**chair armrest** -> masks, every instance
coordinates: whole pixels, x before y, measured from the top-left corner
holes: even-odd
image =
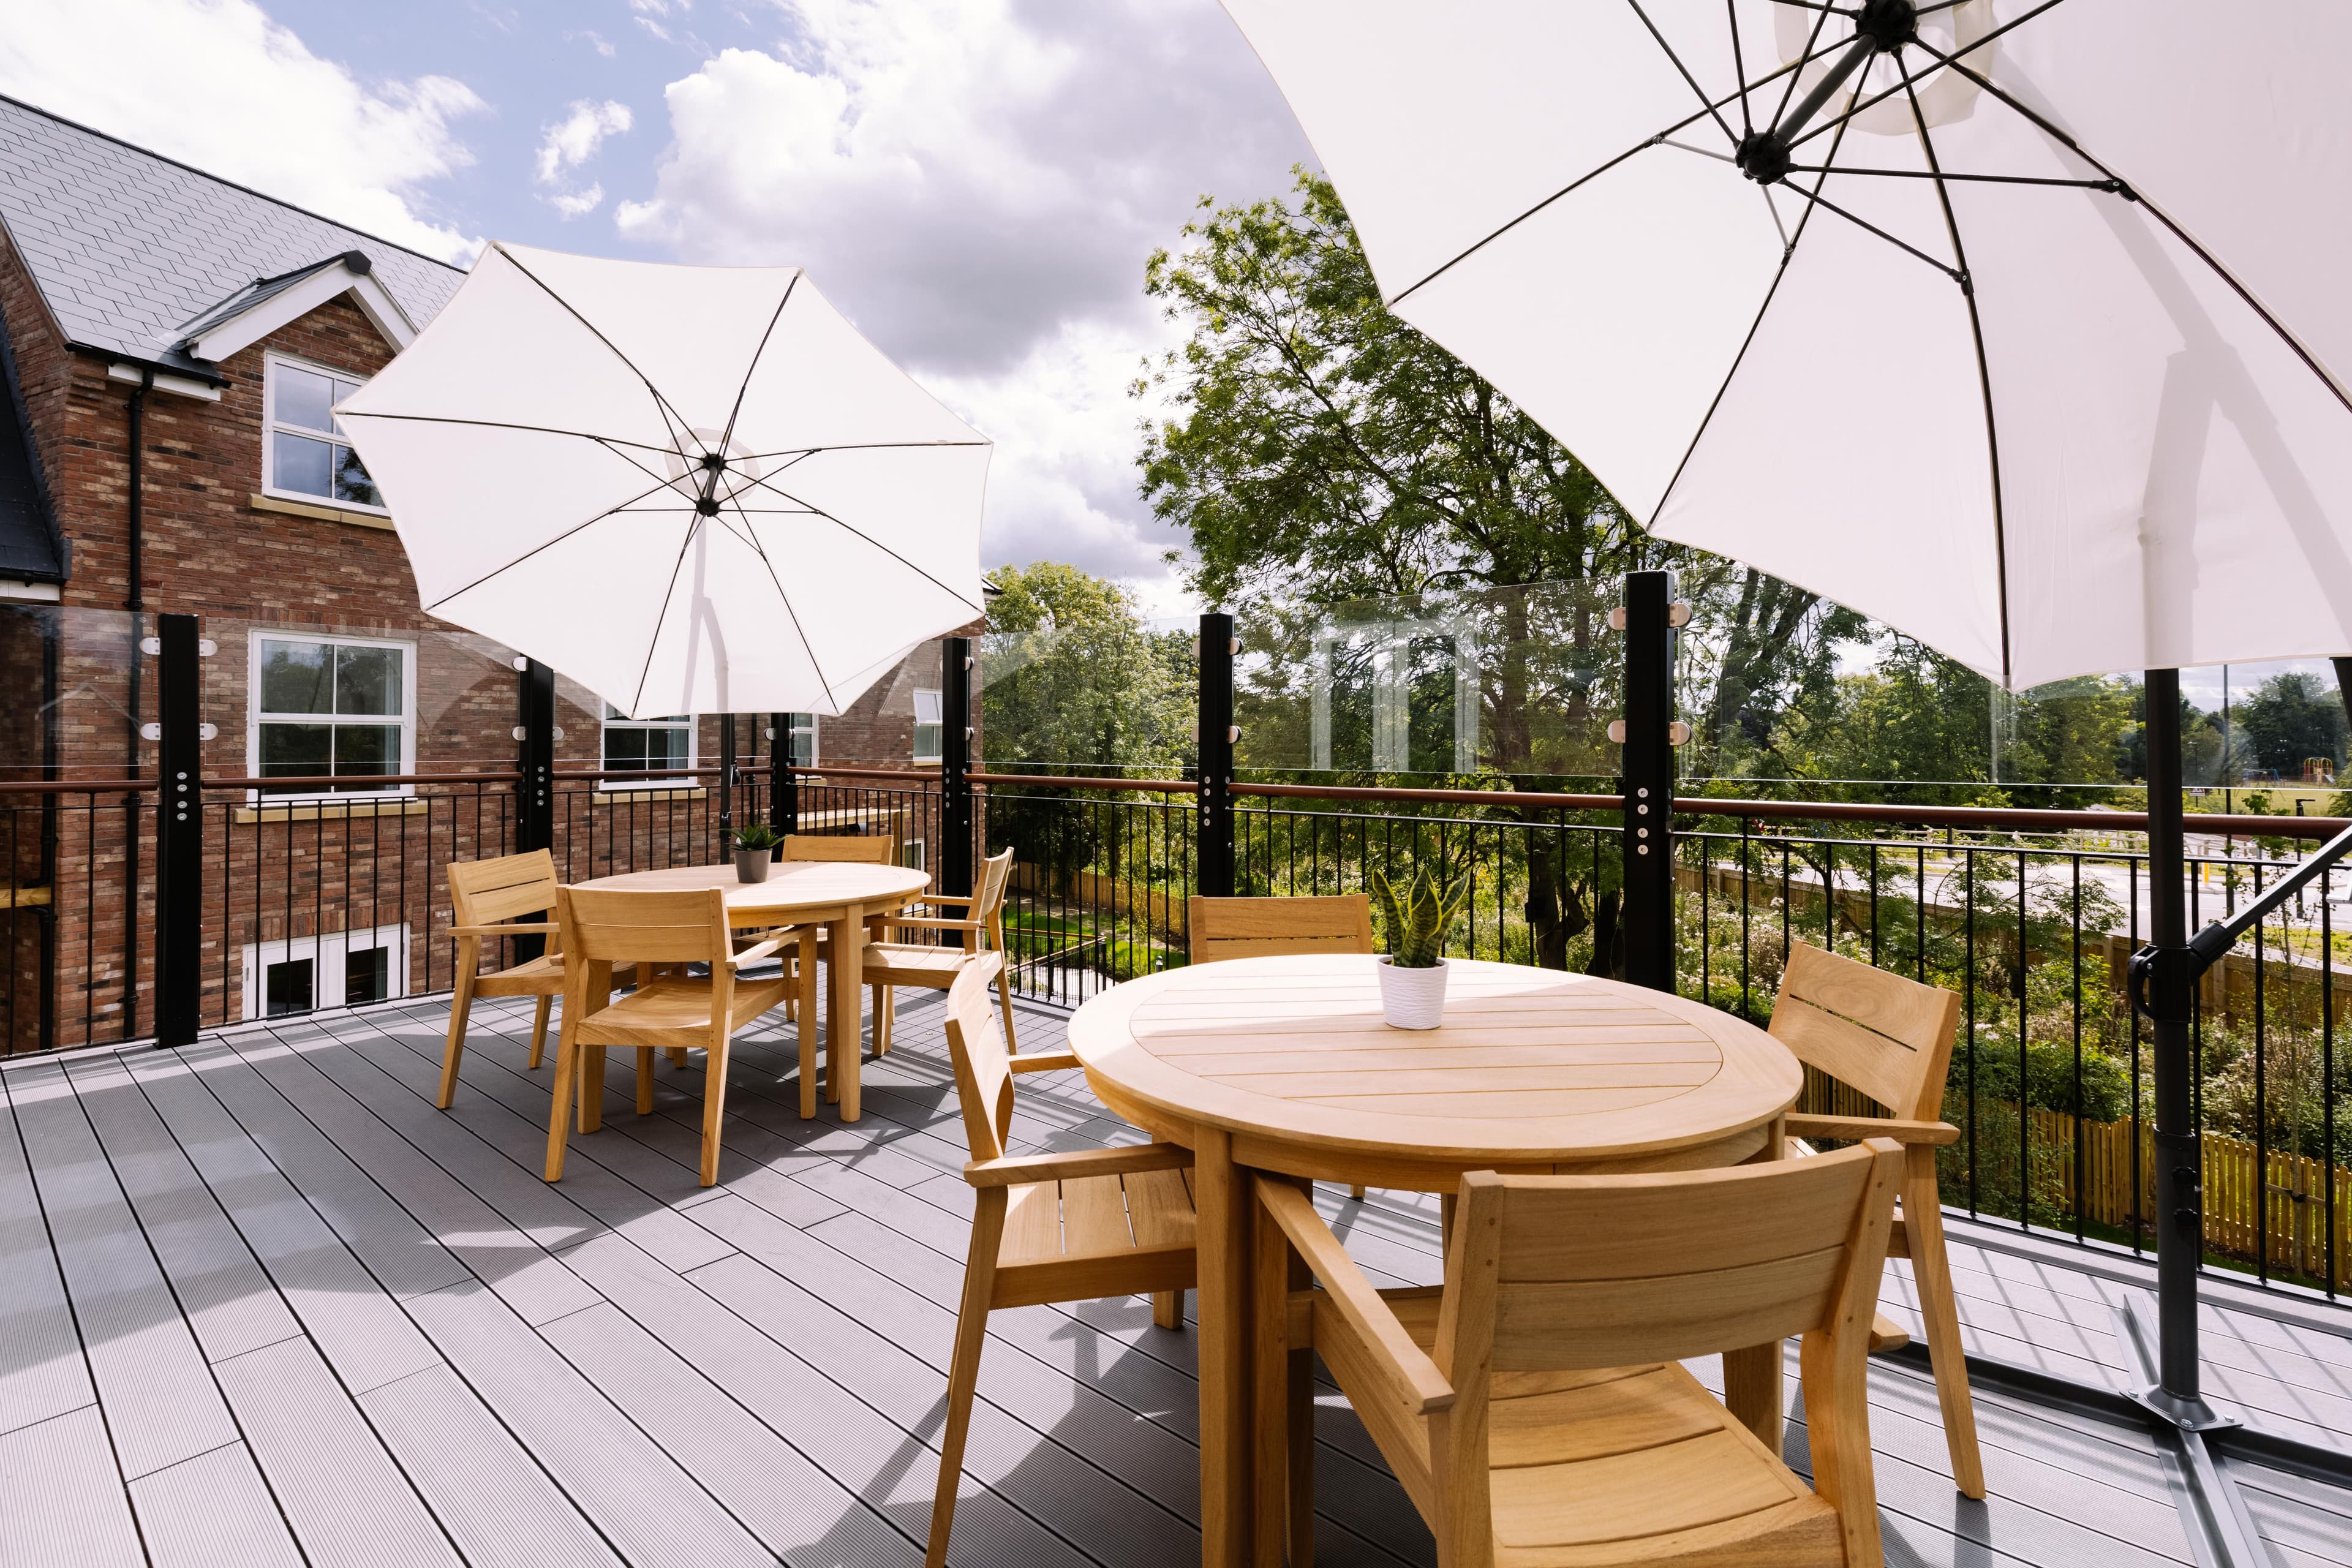
[[[1012,1056],[1007,1058],[1010,1068],[1015,1075],[1019,1073],[1077,1068],[1082,1065],[1073,1051],[1065,1050],[1050,1052],[1033,1052]]]
[[[1786,1131],[1790,1137],[1858,1141],[1882,1137],[1905,1144],[1948,1145],[1957,1142],[1961,1134],[1956,1126],[1944,1122],[1864,1117],[1846,1117],[1792,1113],[1786,1118]]]
[[[781,939],[772,939],[745,949],[724,960],[730,967],[738,969],[756,963],[777,953],[782,945]]]
[[[963,1171],[968,1183],[976,1187],[1006,1186],[1101,1175],[1112,1175],[1188,1167],[1193,1163],[1193,1152],[1175,1143],[1145,1144],[1005,1158],[969,1163]]]
[[[1389,1392],[1407,1415],[1417,1416],[1452,1408],[1455,1393],[1433,1362],[1412,1340],[1303,1194],[1287,1184],[1260,1180],[1255,1183],[1258,1201],[1300,1254],[1342,1321],[1351,1329],[1391,1384]]]
[[[977,931],[983,929],[983,922],[977,920],[952,920],[949,919],[887,916],[881,921],[886,928],[914,928],[938,930]]]
[[[450,927],[446,934],[455,937],[475,937],[496,938],[526,934],[552,935],[558,934],[560,928],[555,922],[527,922],[523,923]]]
[[[916,899],[914,902],[927,905],[939,904],[955,904],[970,907],[975,900],[975,895],[950,895],[926,893]]]

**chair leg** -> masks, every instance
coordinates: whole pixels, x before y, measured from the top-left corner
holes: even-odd
[[[1349,1195],[1352,1200],[1360,1202],[1365,1198],[1367,1191],[1365,1185],[1359,1184],[1350,1185]]]
[[[1151,1297],[1154,1325],[1165,1329],[1181,1329],[1184,1292],[1179,1290],[1155,1291]]]
[[[601,1130],[607,1048],[601,1046],[584,1047],[578,1070],[579,1098],[579,1130],[583,1133]]]
[[[447,1042],[436,1104],[442,1110],[448,1110],[453,1102],[473,994],[472,974],[460,971],[453,997]]]
[[[668,1058],[673,1067],[681,1069],[688,1066],[689,1058],[689,1048],[683,1047],[668,1047]]]
[[[1018,1048],[1015,1038],[1013,1000],[1009,981],[1009,955],[1008,963],[1000,965],[997,982],[1003,1035],[1007,1052],[1017,1052]]]
[[[1906,1150],[1906,1172],[1903,1193],[1903,1219],[1956,1485],[1966,1497],[1981,1500],[1985,1494],[1983,1470],[1941,1217],[1933,1148]]]
[[[538,1069],[542,1063],[546,1036],[553,998],[551,994],[543,994],[537,998],[528,1067],[532,1070]]]
[[[814,1120],[817,1113],[817,1036],[819,1017],[816,993],[818,972],[814,928],[809,928],[800,938],[796,994],[793,998],[796,1018],[799,1113],[803,1120]]]
[[[646,1047],[636,1049],[635,1112],[641,1116],[650,1114],[654,1107],[654,1066],[656,1050],[653,1047]]]
[[[982,1191],[976,1209],[950,1371],[946,1418],[940,1443],[941,1457],[925,1563],[927,1568],[945,1568],[949,1542],[992,1297],[996,1260],[1001,1247],[1007,1197],[1003,1187]]]
[[[569,1008],[558,1038],[544,1177],[550,1183],[562,1179],[568,1143],[569,1125],[572,1118],[573,1083],[579,1068],[581,1047],[574,1036]]]
[[[707,1187],[716,1184],[726,1092],[728,1048],[724,1039],[709,1047],[704,1096],[703,1136],[700,1159],[699,1185]]]

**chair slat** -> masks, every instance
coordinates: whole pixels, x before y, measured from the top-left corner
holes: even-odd
[[[1739,1268],[1843,1245],[1869,1169],[1867,1163],[1825,1157],[1801,1163],[1623,1177],[1512,1178],[1501,1222],[1499,1279],[1507,1283],[1641,1279]]]
[[[1319,952],[1369,953],[1374,951],[1368,895],[1265,898],[1192,898],[1188,910],[1187,931],[1190,961],[1196,963],[1257,956],[1272,956]]]
[[[782,858],[785,861],[849,863],[889,865],[896,860],[897,844],[890,837],[845,835],[787,835],[782,843]]]

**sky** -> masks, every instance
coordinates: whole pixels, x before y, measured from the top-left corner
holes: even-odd
[[[987,566],[1055,559],[1132,583],[1156,614],[1189,607],[1163,554],[1182,542],[1138,497],[1135,459],[1145,407],[1127,391],[1143,360],[1178,339],[1140,292],[1144,262],[1154,247],[1174,243],[1200,196],[1244,201],[1282,192],[1310,151],[1273,83],[1214,0],[11,0],[0,41],[0,91],[409,247],[463,265],[490,238],[633,259],[800,266],[870,338],[997,442],[982,542]]]

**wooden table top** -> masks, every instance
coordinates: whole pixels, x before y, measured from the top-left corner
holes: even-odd
[[[1120,984],[1081,1005],[1068,1026],[1069,1042],[1107,1103],[1129,1102],[1182,1120],[1342,1152],[1457,1165],[1580,1163],[1654,1156],[1722,1141],[1769,1122],[1792,1104],[1802,1086],[1801,1067],[1787,1049],[1756,1026],[1701,1004],[1617,982],[1523,966],[1453,960],[1443,1025],[1434,1030],[1408,1032],[1383,1024],[1373,958],[1328,954],[1247,959],[1176,969]]]
[[[673,868],[614,875],[577,885],[601,890],[677,891],[719,888],[724,891],[730,919],[788,924],[782,916],[854,905],[899,902],[927,888],[930,878],[925,871],[898,867],[841,862],[788,861],[776,863],[763,883],[740,883],[732,864]]]

